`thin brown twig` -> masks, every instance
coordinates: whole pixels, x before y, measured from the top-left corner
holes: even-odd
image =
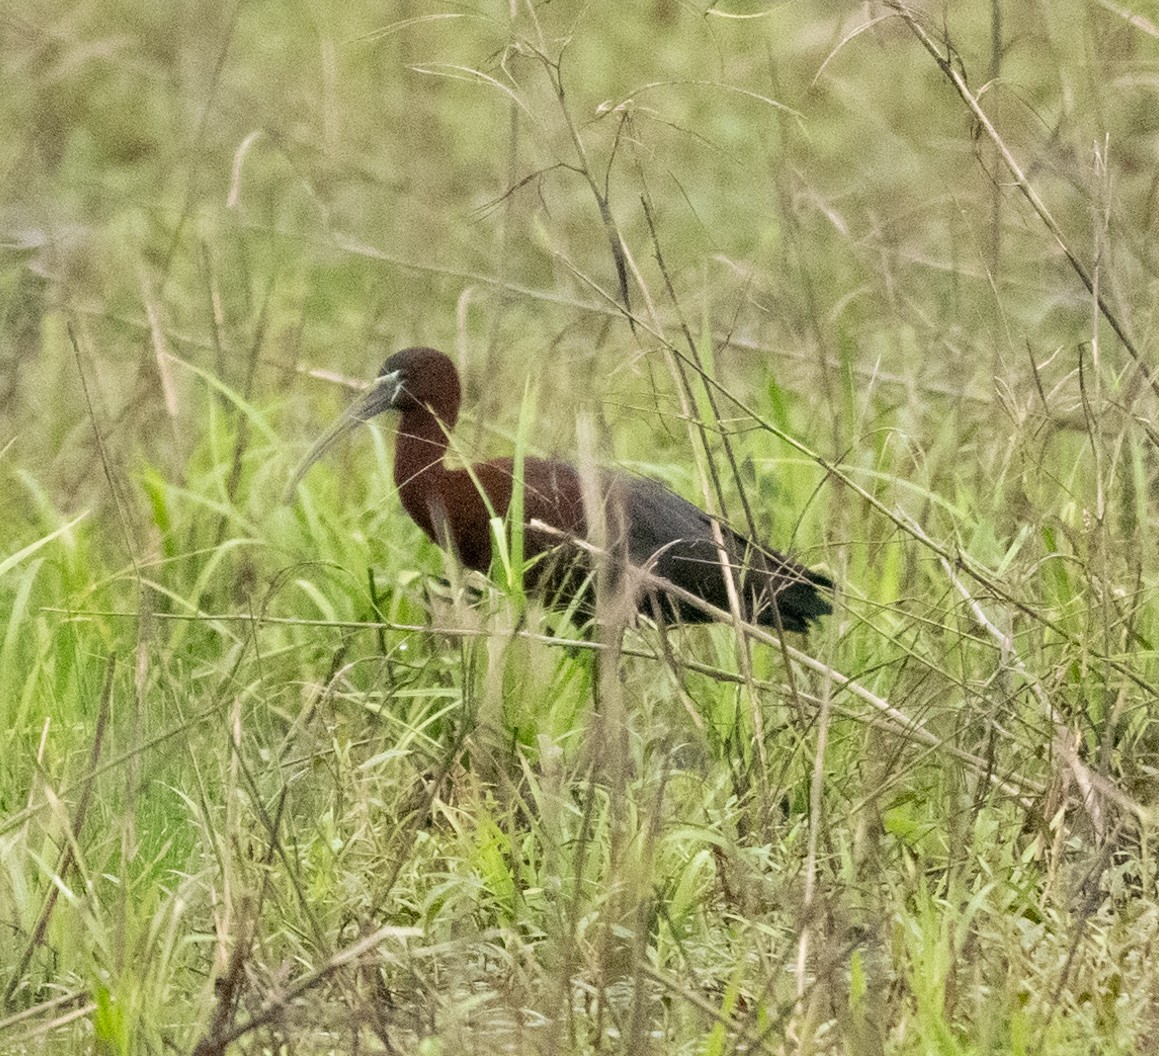
[[[358,961],[388,939],[421,937],[422,929],[391,926],[384,926],[331,957],[322,965],[304,975],[260,1010],[245,1020],[215,1035],[202,1038],[194,1052],[196,1056],[220,1056],[230,1044],[274,1019],[304,994],[344,967]],[[391,955],[379,952],[380,958],[398,961]]]
[[[689,374],[681,357],[672,356],[669,361],[681,387],[681,396],[689,425],[698,435],[703,459],[715,491],[714,504],[721,514],[727,517],[722,481],[708,437],[708,429],[699,415],[694,415],[695,399]],[[646,191],[641,200],[653,244],[654,258],[660,270],[669,299],[677,316],[690,358],[701,376],[705,371],[695,340],[680,308],[679,301],[662,250],[649,195]],[[765,783],[768,770],[763,721],[753,682],[751,658],[743,635],[738,635],[738,657],[748,686],[755,738],[760,762],[759,781],[763,796],[767,799]],[[742,620],[739,594],[719,523],[713,518],[712,531],[722,569],[732,623],[739,633]],[[740,476],[734,452],[727,433],[720,428],[720,417],[714,392],[709,386],[703,386],[714,428],[718,430],[733,477],[739,484]],[[750,538],[756,536],[755,520],[744,489],[738,488]],[[790,665],[786,664],[791,690],[795,699],[795,684]],[[779,610],[773,609],[779,622]],[[799,713],[801,704],[795,700]]]
[[[192,1051],[192,1056],[220,1056],[224,1051],[224,1045],[218,1041],[227,1033],[237,1008],[245,978],[244,968],[248,958],[255,930],[256,916],[253,905],[245,905],[240,918],[238,932],[226,970],[215,981],[217,1000],[210,1024],[205,1034],[197,1043]]]
[[[1042,199],[1026,177],[1017,161],[949,56],[942,53],[937,44],[921,25],[912,10],[896,0],[885,0],[886,5],[899,15],[934,59],[994,146],[1017,186],[1049,231],[1089,294],[1094,297],[1100,313],[1110,326],[1155,394],[1159,397],[1159,378],[1153,373],[1116,313],[1107,302],[1087,268],[1070,247],[1059,225]]]

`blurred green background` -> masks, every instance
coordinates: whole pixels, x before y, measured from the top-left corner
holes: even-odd
[[[1154,857],[1157,514],[1155,343],[1159,34],[1153,15],[1102,1],[931,5],[907,19],[889,6],[827,3],[146,4],[103,1],[0,9],[0,730],[0,1051],[158,1052],[235,1039],[235,1051],[1052,1053],[1147,1052],[1158,1035]],[[282,493],[307,446],[390,352],[413,343],[444,348],[465,377],[459,455],[584,453],[661,479],[703,505],[708,460],[723,472],[723,511],[740,524],[743,493],[763,538],[835,577],[836,613],[797,646],[818,664],[717,628],[628,631],[621,653],[552,641],[545,617],[494,585],[472,602],[454,568],[404,515],[390,485],[391,423],[385,420],[331,454],[287,505]],[[985,130],[914,31],[919,27],[993,123]],[[1006,149],[1058,227],[1051,232],[1000,158]],[[688,370],[697,355],[718,389]]]

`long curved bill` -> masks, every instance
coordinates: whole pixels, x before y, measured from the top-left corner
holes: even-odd
[[[291,502],[298,486],[315,463],[321,459],[339,440],[358,426],[392,407],[400,386],[399,372],[395,371],[376,378],[369,389],[358,397],[323,433],[300,463],[292,476],[285,495],[285,502]]]

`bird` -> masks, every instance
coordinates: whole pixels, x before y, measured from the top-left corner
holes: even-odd
[[[633,583],[635,608],[661,622],[705,623],[731,611],[724,553],[733,581],[740,615],[746,622],[800,633],[833,610],[825,595],[835,587],[831,579],[767,547],[756,545],[656,480],[615,470],[599,469],[595,480],[602,504],[603,549],[591,543],[582,474],[572,463],[556,458],[525,457],[522,461],[523,552],[528,564],[524,583],[561,607],[570,604],[575,590],[591,592],[592,571],[600,552],[610,555],[614,584]],[[424,534],[470,569],[486,574],[492,562],[492,518],[507,516],[515,489],[516,464],[512,458],[496,458],[461,468],[449,468],[444,461],[461,406],[462,392],[458,371],[449,356],[431,347],[409,347],[387,357],[372,385],[317,440],[294,473],[287,495],[292,495],[311,467],[347,432],[389,410],[400,413],[393,476],[403,508]],[[594,612],[590,595],[581,611]],[[628,566],[644,574],[627,577]]]

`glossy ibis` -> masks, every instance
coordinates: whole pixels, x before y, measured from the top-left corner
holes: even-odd
[[[513,459],[486,460],[467,469],[448,469],[444,462],[450,431],[456,423],[461,403],[461,386],[454,363],[438,350],[418,347],[401,350],[385,361],[374,384],[322,436],[307,455],[291,483],[291,492],[313,464],[347,431],[389,409],[401,412],[393,475],[404,509],[428,536],[470,568],[486,574],[492,561],[491,518],[506,516],[513,493]],[[642,612],[664,619],[706,623],[713,616],[664,587],[667,582],[719,609],[729,610],[728,591],[712,518],[656,481],[611,471],[600,471],[598,483],[603,499],[607,551],[621,571],[625,561],[650,573],[634,600]],[[526,582],[566,604],[569,592],[584,587],[591,548],[573,542],[589,535],[580,472],[566,461],[528,457],[523,460],[524,555],[529,561]],[[723,524],[718,525],[731,568],[742,615],[747,621],[800,632],[832,608],[817,588],[830,589],[833,582],[772,550],[756,546]]]

